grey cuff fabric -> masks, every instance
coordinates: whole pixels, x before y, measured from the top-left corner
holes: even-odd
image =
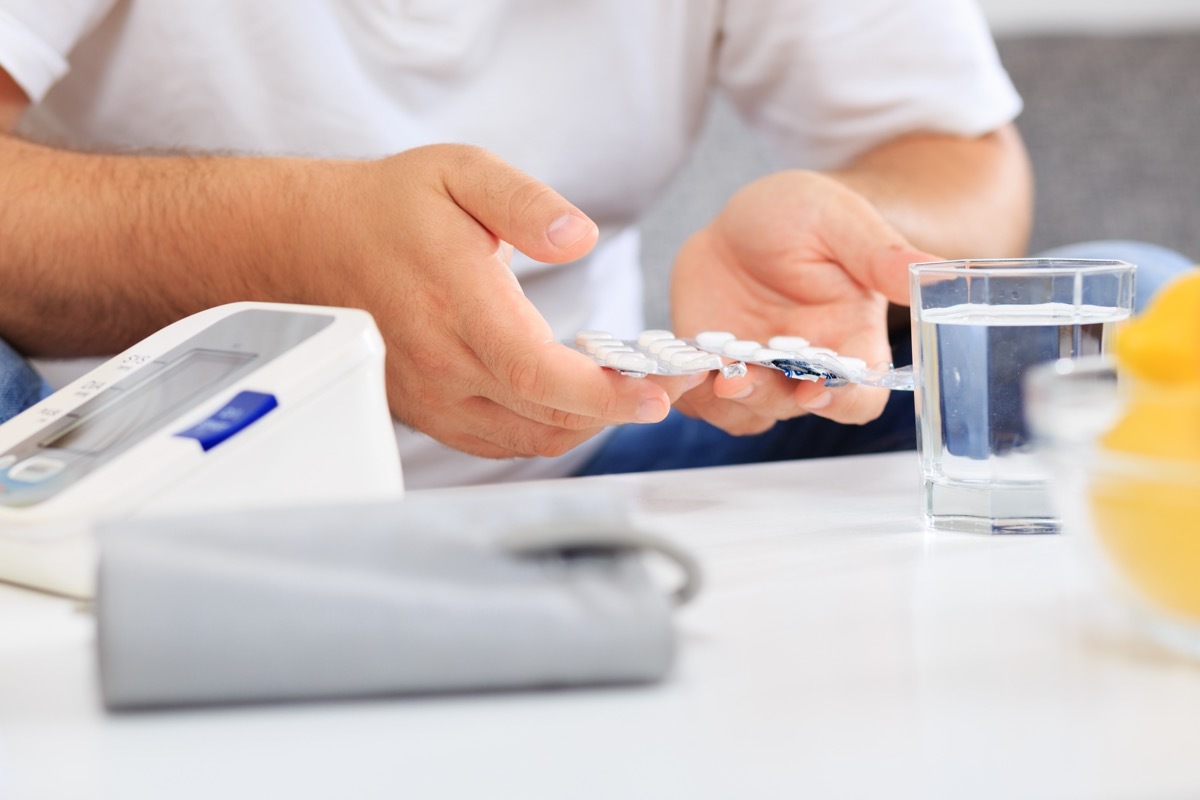
[[[641,554],[654,549],[680,564],[686,579],[675,600],[693,595],[698,568],[684,550],[633,527],[619,499],[592,491],[531,486],[498,490],[433,492],[394,503],[110,522],[98,531],[101,557],[96,601],[101,688],[110,709],[655,681],[667,674],[674,654],[673,599],[647,569]]]

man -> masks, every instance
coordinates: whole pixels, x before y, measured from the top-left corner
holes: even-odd
[[[733,434],[754,434],[806,413],[857,425],[881,414],[886,393],[856,387],[829,391],[758,369],[739,379],[637,381],[603,370],[557,342],[586,327],[632,335],[641,325],[635,222],[687,155],[713,88],[723,90],[790,169],[751,184],[685,246],[675,267],[671,304],[678,333],[722,327],[747,338],[794,332],[869,362],[888,361],[885,302],[906,303],[905,265],[935,256],[1014,255],[1023,250],[1031,206],[1027,163],[1011,121],[1020,108],[976,8],[964,0],[759,1],[665,0],[646,2],[515,0],[391,5],[365,0],[266,1],[70,0],[39,4],[0,0],[0,319],[0,336],[29,356],[66,357],[111,353],[187,313],[229,301],[252,299],[361,307],[373,313],[388,345],[388,389],[410,486],[570,474],[598,456],[610,425],[660,422],[672,405]]]

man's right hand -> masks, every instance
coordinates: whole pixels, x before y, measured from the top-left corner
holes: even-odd
[[[559,455],[612,424],[659,421],[667,414],[671,398],[663,385],[629,379],[598,368],[589,358],[557,342],[550,327],[524,295],[509,266],[514,247],[538,261],[560,263],[579,259],[595,246],[597,225],[555,192],[485,150],[461,145],[434,145],[408,151],[381,161],[349,165],[338,217],[343,233],[333,232],[343,256],[336,273],[313,277],[311,299],[363,308],[373,313],[386,341],[389,400],[396,418],[459,450],[490,457]]]

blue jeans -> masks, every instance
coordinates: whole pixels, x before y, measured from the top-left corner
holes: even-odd
[[[893,392],[880,418],[861,426],[839,424],[811,414],[781,422],[765,433],[743,437],[733,436],[707,423],[672,411],[666,420],[656,425],[626,425],[612,431],[598,452],[575,474],[590,475],[665,470],[911,450],[916,448],[916,427],[912,395],[907,392]],[[1159,246],[1141,242],[1116,240],[1082,243],[1049,250],[1038,257],[1117,259],[1137,264],[1134,310],[1140,312],[1161,287],[1193,267],[1194,262],[1180,254]],[[894,363],[899,366],[911,363],[911,342],[906,332],[892,342]]]
[[[45,382],[31,367],[28,362],[14,351],[4,342],[0,340],[0,423],[6,421],[21,411],[47,396],[51,390]]]

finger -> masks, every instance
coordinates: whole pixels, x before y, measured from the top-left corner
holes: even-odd
[[[575,430],[544,424],[527,418],[487,398],[477,397],[466,399],[461,405],[470,423],[464,428],[464,432],[512,452],[518,457],[554,457],[562,455],[601,432],[606,426],[597,426]]]
[[[488,389],[484,389],[482,394],[502,404],[524,417],[549,425],[575,430],[609,426],[622,423],[606,418],[563,411],[552,406],[536,403],[507,392],[495,392],[495,396],[491,396]],[[665,394],[668,408],[685,390],[688,379],[682,376],[675,377],[655,376],[645,379],[622,375],[614,371],[605,369],[593,363],[589,368],[600,372],[605,381],[617,384],[642,381],[660,386]],[[635,423],[651,423],[661,421],[661,409],[657,408],[643,418],[628,421]]]
[[[552,457],[562,455],[602,431],[604,426],[572,430],[544,424],[527,418],[486,398],[473,396],[456,403],[458,414],[446,415],[440,419],[456,419],[454,426],[442,426],[441,420],[433,420],[426,430],[430,435],[451,447],[471,454],[489,458]]]
[[[562,413],[589,418],[606,425],[659,422],[667,416],[671,399],[662,387],[650,381],[635,379],[599,367],[588,357],[556,342],[545,342],[531,348],[494,353],[483,350],[484,361],[508,391],[500,394],[501,399],[510,398]]]
[[[583,420],[569,426],[550,424],[526,416],[484,397],[459,395],[455,397],[441,396],[429,404],[429,410],[415,412],[411,404],[403,404],[392,413],[412,429],[419,430],[446,445],[470,454],[490,458],[505,458],[558,455],[590,438],[603,429],[604,425],[587,425]],[[428,396],[437,397],[436,389]]]
[[[823,381],[797,381],[781,375],[753,376],[753,372],[772,372],[768,370],[748,370],[746,376],[732,379],[719,378],[714,384],[714,396],[741,405],[758,416],[776,420],[789,419],[809,412],[845,424],[861,424],[876,418],[883,410],[888,394],[886,390],[855,385],[828,388]]]
[[[751,408],[734,401],[726,400],[715,396],[705,388],[696,391],[688,392],[674,406],[686,415],[703,420],[728,433],[739,436],[758,434],[770,429],[777,420],[760,415]]]
[[[687,393],[696,388],[703,385],[716,372],[703,372],[694,374],[676,376],[654,375],[648,376],[644,379],[662,388],[666,394],[670,403],[673,404]]]
[[[798,397],[798,403],[808,412],[844,424],[863,424],[875,419],[883,412],[890,390],[856,384],[830,388],[813,383],[811,388],[805,388],[803,397]]]
[[[797,405],[795,390],[797,382],[788,378],[778,371],[764,367],[750,366],[744,375],[735,377],[718,376],[713,383],[713,394],[717,398],[744,406],[758,415],[778,420],[802,415],[805,411]]]
[[[532,258],[544,262],[561,263],[578,259],[591,250],[598,238],[598,228],[586,215],[553,190],[482,148],[454,146],[454,156],[442,173],[443,184],[456,203],[496,236]]]
[[[550,417],[540,417],[548,422],[571,420],[571,415],[590,419],[604,425],[659,422],[667,416],[671,399],[662,386],[650,381],[634,379],[600,367],[589,357],[554,340],[548,325],[517,290],[514,295],[499,292],[483,302],[489,306],[469,316],[462,333],[463,340],[493,379],[477,392],[511,408],[520,404],[522,413],[537,416],[529,406],[542,407]]]
[[[789,419],[806,414],[813,414],[844,424],[863,424],[880,416],[887,401],[888,390],[857,385],[827,387],[823,381],[795,381],[784,378],[792,386],[782,396],[778,388],[769,382],[755,386],[752,392],[728,399],[716,397],[727,404],[740,406],[745,412],[739,415],[726,408],[705,411],[706,420],[718,413],[727,422],[719,426],[729,431],[727,424],[736,424],[744,428],[754,426],[753,418],[776,420]]]
[[[584,356],[579,365],[581,375],[598,377],[605,385],[604,391],[632,390],[645,392],[653,401],[651,410],[643,412],[646,419],[615,418],[561,410],[526,398],[493,373],[467,343],[461,341],[454,345],[439,347],[436,352],[414,354],[414,362],[431,365],[426,369],[417,369],[423,373],[440,371],[445,379],[432,386],[426,381],[426,389],[417,392],[427,398],[426,404],[436,409],[436,415],[447,417],[447,409],[467,397],[481,397],[505,407],[527,420],[570,430],[583,430],[630,422],[655,422],[664,418],[669,408],[670,396],[665,390],[652,383],[605,370]],[[453,385],[447,383],[452,374],[446,367],[453,363]],[[407,411],[407,417],[413,417],[407,403],[401,407]],[[573,375],[570,380],[578,384],[581,378]],[[534,344],[534,348],[543,348],[542,344]],[[645,388],[636,385],[645,382]]]
[[[908,264],[940,260],[936,256],[914,247],[863,199],[861,213],[836,213],[829,215],[828,226],[824,238],[835,260],[846,268],[850,275],[860,283],[885,295],[890,301],[906,306],[910,303]]]
[[[517,391],[508,390],[503,384],[493,378],[480,390],[480,395],[500,404],[528,419],[545,424],[570,430],[581,430],[630,423],[652,423],[660,421],[665,417],[672,401],[669,393],[653,394],[653,401],[647,409],[638,408],[636,419],[575,413],[526,398]],[[609,384],[624,382],[633,382],[641,380],[604,369],[591,363],[586,369],[599,372],[602,380]]]

